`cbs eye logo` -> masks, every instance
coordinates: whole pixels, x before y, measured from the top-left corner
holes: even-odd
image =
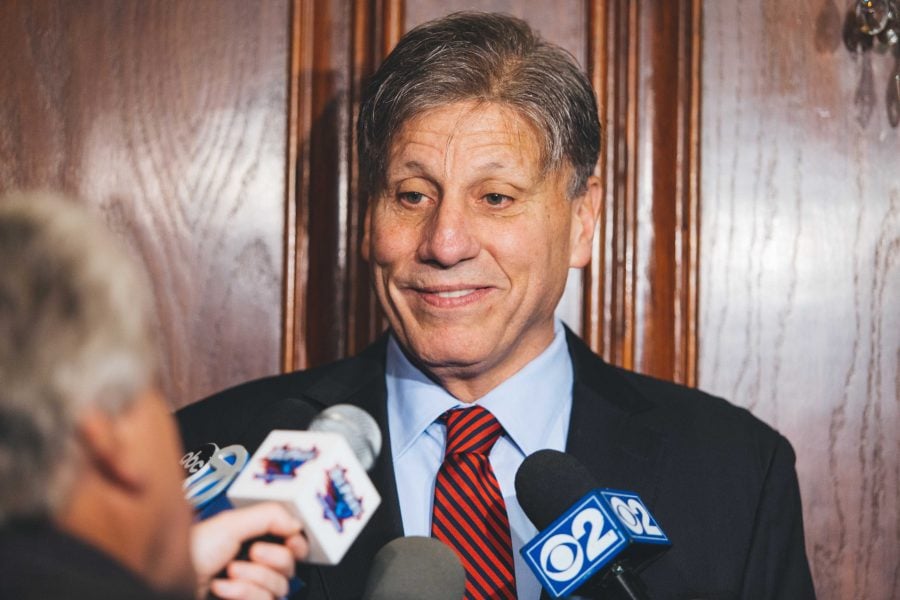
[[[547,577],[555,581],[570,581],[583,570],[585,555],[591,563],[623,539],[613,528],[606,528],[606,519],[601,511],[593,507],[588,507],[575,515],[571,522],[570,533],[559,533],[552,536],[543,544],[540,554],[540,564]]]
[[[654,553],[671,545],[639,497],[634,493],[617,490],[597,489],[588,493],[563,515],[522,548],[521,553],[545,589],[555,598],[566,595],[588,578],[612,561],[636,555],[633,544],[655,545]]]

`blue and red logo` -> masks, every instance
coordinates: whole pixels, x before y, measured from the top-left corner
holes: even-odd
[[[271,450],[264,459],[264,472],[255,474],[253,478],[262,479],[268,484],[276,480],[289,480],[296,478],[296,472],[305,462],[315,459],[318,455],[318,449],[314,446],[310,449],[294,447],[285,444]]]
[[[350,518],[358,518],[363,514],[362,498],[355,496],[352,486],[346,477],[346,470],[338,465],[326,471],[326,494],[316,494],[324,508],[323,516],[332,522],[339,533],[343,531],[343,522]]]

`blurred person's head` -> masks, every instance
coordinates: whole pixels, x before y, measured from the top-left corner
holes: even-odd
[[[10,525],[22,520],[46,520],[104,550],[160,588],[193,591],[194,582],[187,541],[191,515],[180,491],[180,443],[171,415],[157,388],[157,345],[154,333],[153,299],[143,272],[111,234],[73,201],[39,191],[0,197],[0,525]]]

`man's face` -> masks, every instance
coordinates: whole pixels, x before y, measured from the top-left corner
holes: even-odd
[[[466,102],[433,109],[409,121],[397,135],[389,157],[385,190],[373,200],[367,213],[362,253],[371,266],[375,289],[393,330],[406,352],[459,399],[473,401],[509,377],[547,347],[553,336],[553,314],[565,284],[569,267],[583,267],[590,258],[590,244],[599,203],[598,181],[592,177],[587,195],[572,200],[566,197],[570,168],[543,173],[538,140],[532,125],[504,106]]]

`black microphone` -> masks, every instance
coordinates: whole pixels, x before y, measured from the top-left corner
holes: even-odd
[[[594,598],[636,600],[648,600],[646,588],[637,573],[672,545],[637,494],[621,490],[601,489],[593,475],[573,456],[553,450],[541,450],[525,458],[516,475],[515,484],[518,501],[526,515],[540,531],[537,536],[522,548],[521,553],[547,592],[555,598],[574,594]]]
[[[396,539],[383,546],[375,556],[362,600],[461,600],[465,593],[465,571],[457,555],[447,546],[434,538],[411,536]]]

